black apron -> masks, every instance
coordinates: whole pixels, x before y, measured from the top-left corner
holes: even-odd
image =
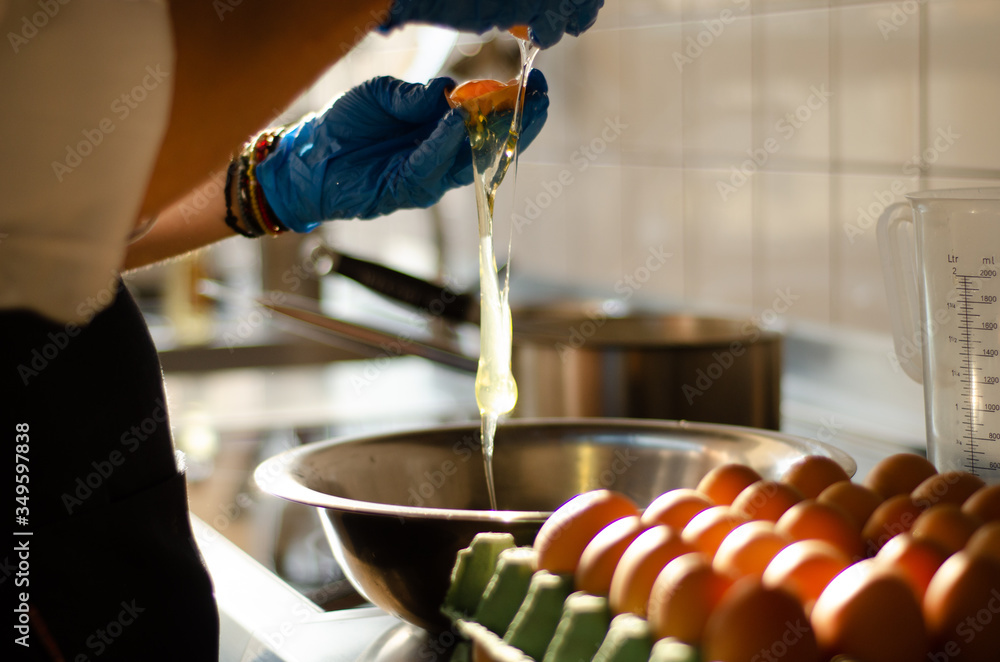
[[[188,515],[185,479],[176,467],[158,357],[138,307],[120,280],[103,296],[116,299],[84,328],[57,324],[26,310],[0,311],[0,352],[5,393],[3,408],[5,455],[13,454],[16,430],[27,430],[28,487],[28,523],[20,523],[11,511],[11,530],[32,532],[31,536],[15,535],[10,558],[16,571],[20,547],[28,546],[28,584],[19,586],[3,572],[5,588],[13,589],[14,610],[21,608],[21,592],[28,592],[30,649],[14,644],[15,660],[218,660],[219,622],[211,582],[193,538]]]

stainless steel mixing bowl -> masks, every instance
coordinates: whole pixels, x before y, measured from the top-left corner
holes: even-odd
[[[494,471],[500,511],[489,511],[477,423],[313,443],[283,453],[262,463],[255,472],[255,481],[265,492],[296,502],[316,506],[336,559],[355,588],[369,601],[407,621],[433,631],[449,626],[439,612],[456,554],[479,531],[512,532],[518,544],[530,544],[548,514],[575,494],[601,487],[622,491],[643,507],[664,491],[678,487],[693,487],[713,466],[736,461],[753,467],[765,477],[779,477],[788,466],[803,455],[818,454],[834,458],[852,476],[857,466],[847,454],[823,443],[752,428],[667,421],[598,418],[515,420],[504,423],[497,432]]]

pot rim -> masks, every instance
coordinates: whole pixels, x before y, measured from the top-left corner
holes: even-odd
[[[621,316],[587,312],[576,316],[530,317],[516,322],[512,330],[515,344],[565,343],[572,347],[589,345],[604,348],[610,347],[666,349],[728,346],[736,342],[751,345],[779,343],[784,335],[780,330],[760,325],[751,318],[729,317],[682,313],[653,313],[635,312]]]

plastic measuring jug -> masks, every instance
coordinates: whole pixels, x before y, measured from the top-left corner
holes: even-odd
[[[962,470],[978,475],[989,484],[1000,483],[1000,260],[1000,187],[930,191],[906,196],[908,201],[889,206],[879,219],[877,231],[884,272],[897,358],[908,376],[923,383],[928,457],[940,471]]]

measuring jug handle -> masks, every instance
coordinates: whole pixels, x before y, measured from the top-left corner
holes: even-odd
[[[877,222],[877,235],[896,356],[905,373],[917,382],[922,383],[922,366],[923,338],[919,332],[920,328],[916,246],[913,232],[908,234],[902,231],[906,223],[913,227],[912,208],[908,202],[899,202],[887,207]]]

